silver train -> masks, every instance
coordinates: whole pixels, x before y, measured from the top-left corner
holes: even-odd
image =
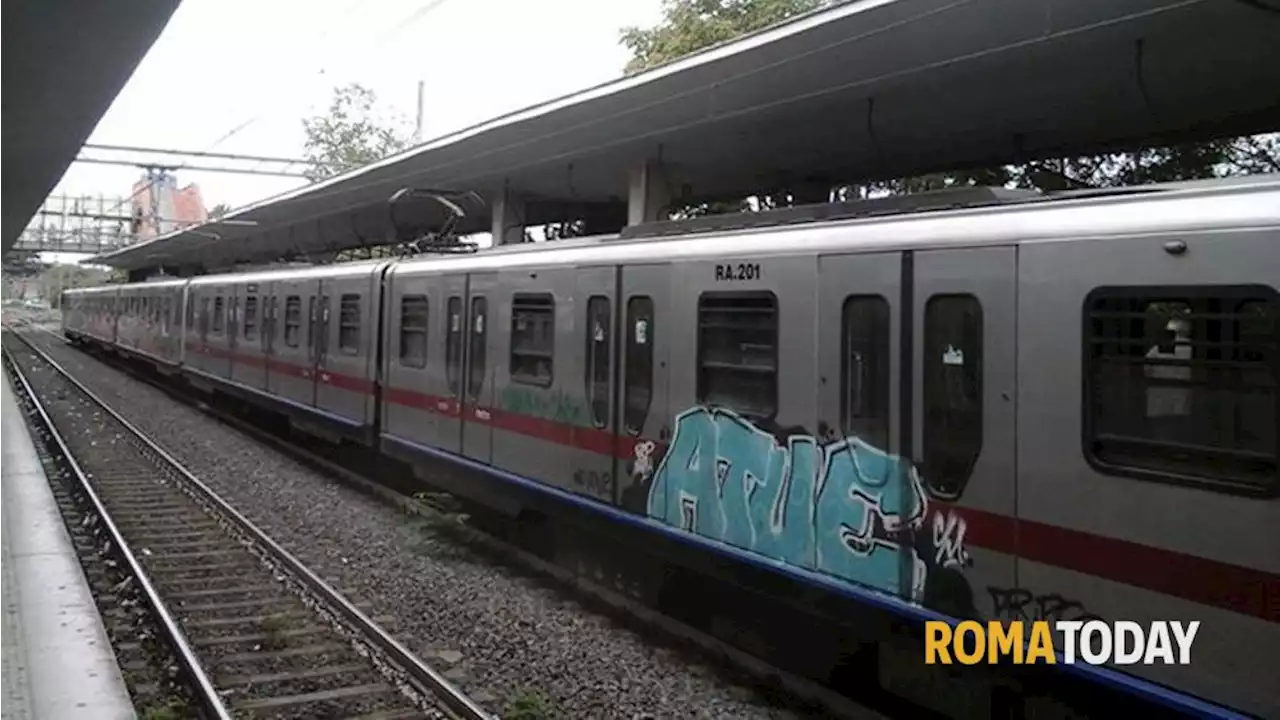
[[[679,538],[694,553],[710,549],[828,590],[961,617],[988,619],[1202,620],[1190,666],[1119,667],[1134,690],[1188,709],[1195,697],[1261,716],[1280,717],[1280,686],[1263,674],[1280,666],[1280,481],[1277,417],[1280,401],[1280,176],[1147,187],[1132,192],[1020,200],[985,191],[987,202],[961,208],[845,206],[847,217],[734,220],[660,224],[588,241],[502,248],[466,255],[198,277],[67,291],[63,305],[66,336],[145,360],[202,388],[240,396],[288,415],[298,426],[335,441],[361,443],[425,469],[446,462],[473,475],[448,489],[513,514],[534,495],[576,504],[608,520]]]

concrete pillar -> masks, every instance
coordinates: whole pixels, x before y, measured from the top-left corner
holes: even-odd
[[[650,160],[629,169],[628,225],[634,225],[657,220],[665,220],[667,207],[671,199],[669,190],[663,174],[663,169],[660,163]]]
[[[494,246],[522,243],[525,238],[524,233],[526,222],[526,204],[524,199],[508,188],[504,188],[492,202],[492,215],[491,232]]]

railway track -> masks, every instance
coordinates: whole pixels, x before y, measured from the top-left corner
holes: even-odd
[[[806,678],[790,673],[742,650],[700,628],[669,617],[613,588],[584,578],[503,533],[501,529],[463,520],[476,508],[463,505],[445,492],[412,492],[409,478],[399,478],[388,468],[367,468],[361,458],[330,449],[323,444],[304,444],[277,428],[270,429],[242,417],[237,411],[209,402],[177,385],[161,381],[136,365],[89,352],[91,356],[140,382],[148,384],[178,402],[186,404],[297,461],[395,507],[406,515],[427,518],[436,530],[503,561],[562,583],[612,616],[638,622],[650,630],[664,634],[670,641],[745,674],[776,697],[788,696],[787,704],[830,716],[878,720],[892,716],[851,699]],[[66,342],[56,331],[34,324],[29,331],[58,343]],[[24,342],[33,344],[32,338],[23,337]],[[893,700],[895,711],[900,702]]]
[[[36,347],[6,331],[3,356],[19,398],[60,475],[86,499],[88,512],[105,532],[118,563],[124,567],[178,663],[183,680],[203,716],[217,718],[416,717],[491,718],[486,711],[398,643],[376,623],[266,535]]]

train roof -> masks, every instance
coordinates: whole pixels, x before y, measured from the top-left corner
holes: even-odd
[[[331,279],[374,274],[393,261],[385,259],[379,260],[301,267],[264,269],[233,273],[200,276],[190,279],[191,286],[215,285],[230,282],[240,283],[259,282],[269,282],[281,280]]]
[[[1279,173],[1251,177],[1201,180],[1113,189],[1089,189],[1049,194],[993,188],[966,188],[906,196],[645,224],[615,234],[490,248],[471,254],[421,256],[306,267],[279,268],[86,289],[100,291],[189,282],[192,286],[285,280],[334,278],[376,273],[389,265],[393,274],[494,271],[512,268],[657,262],[838,251],[847,252],[1058,241],[1118,235],[1175,233],[1218,229],[1280,226],[1280,177]]]
[[[1167,233],[1280,225],[1280,174],[1248,178],[1178,183],[1106,191],[1092,190],[1032,198],[1021,194],[990,194],[987,206],[950,209],[934,207],[887,216],[854,214],[846,218],[776,223],[758,217],[752,225],[740,218],[726,220],[741,226],[697,232],[621,235],[574,247],[523,245],[521,251],[478,253],[470,256],[420,257],[397,263],[392,273],[497,271],[515,267],[610,264],[787,255],[810,252],[854,252],[1055,241],[1132,234]],[[818,212],[832,212],[823,205]]]

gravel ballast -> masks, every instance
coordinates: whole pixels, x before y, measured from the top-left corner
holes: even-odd
[[[315,472],[76,349],[49,333],[29,330],[24,335],[195,473],[241,512],[319,574],[332,580],[353,601],[368,601],[372,614],[393,617],[396,638],[494,712],[506,712],[516,700],[541,695],[560,717],[584,718],[795,717],[795,712],[766,704],[753,690],[704,665],[684,651],[662,646],[573,600],[568,593],[483,558],[452,541],[425,531],[421,524],[388,505]]]

